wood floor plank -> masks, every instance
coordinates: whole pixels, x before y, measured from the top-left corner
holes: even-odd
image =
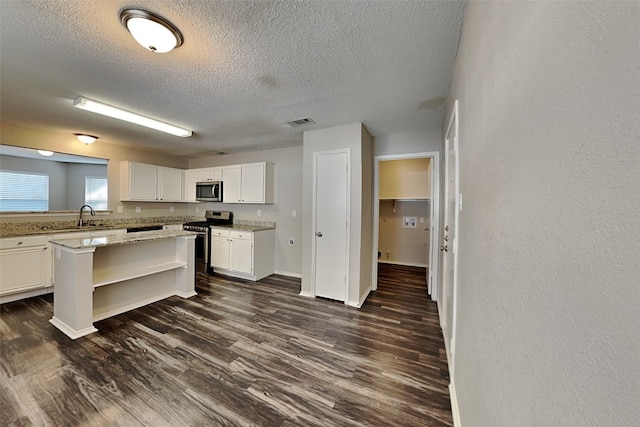
[[[427,297],[424,268],[380,264],[378,290],[371,293],[361,310],[327,299],[299,297],[300,280],[275,274],[255,283],[219,275],[196,274],[198,296],[188,299],[173,297],[96,323],[97,333],[72,341],[48,323],[54,309],[50,295],[0,305],[0,425],[103,426],[376,426],[452,426],[448,387],[448,370],[436,304]]]

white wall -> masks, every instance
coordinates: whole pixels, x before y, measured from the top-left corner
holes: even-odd
[[[275,179],[276,183],[275,194],[275,204],[266,205],[209,203],[191,204],[189,210],[190,214],[203,216],[206,209],[225,210],[232,211],[236,219],[276,222],[275,268],[277,272],[301,276],[302,270],[302,181],[302,146],[294,147],[200,158],[190,160],[190,168],[195,168],[267,161],[275,164]],[[292,236],[295,240],[295,247],[288,246],[288,240]],[[257,209],[261,209],[261,216],[257,215]],[[296,217],[292,216],[292,210],[296,210]],[[194,211],[197,206],[200,212]]]
[[[441,151],[441,128],[439,127],[427,132],[402,132],[386,135],[381,135],[373,137],[373,155],[376,156],[400,154],[407,154],[425,152],[437,152]]]
[[[463,426],[640,426],[640,85],[639,2],[477,2],[467,3],[446,117],[450,115],[453,99],[460,99],[460,181],[464,202],[459,231],[459,297],[454,382]]]

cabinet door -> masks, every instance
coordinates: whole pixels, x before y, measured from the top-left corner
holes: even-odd
[[[184,170],[184,201],[192,202],[196,202],[196,182],[198,182],[198,170],[194,169]]]
[[[8,250],[4,250],[0,251],[0,296],[8,295],[48,286],[50,282],[49,273],[49,264],[46,259],[50,255],[45,245],[42,247],[30,247],[22,249]]]
[[[242,194],[241,200],[246,203],[264,203],[265,199],[265,183],[264,179],[265,173],[265,163],[256,163],[254,164],[246,164],[242,166],[241,194]]]
[[[182,201],[183,181],[183,171],[179,169],[164,167],[158,167],[160,174],[160,183],[159,200],[168,201]]]
[[[198,168],[200,169],[196,169],[197,173],[197,182],[203,182],[211,180],[210,173],[210,168]]]
[[[208,168],[204,168],[198,169],[198,182],[213,181],[218,181],[222,180],[223,173],[222,172],[222,167],[212,167]]]
[[[140,163],[129,163],[129,182],[130,198],[133,200],[157,200],[157,166]]]
[[[211,180],[216,181],[221,181],[223,178],[223,168],[221,167],[211,167],[213,168],[209,168],[209,176]]]
[[[231,240],[231,263],[230,270],[235,271],[244,272],[249,274],[253,274],[253,246],[252,241],[242,240]]]
[[[215,237],[211,239],[211,265],[214,267],[229,269],[229,240],[226,238],[217,238]]]
[[[224,167],[223,172],[224,177],[223,186],[223,203],[240,203],[242,200],[241,196],[242,182],[242,167],[239,165],[235,166]]]

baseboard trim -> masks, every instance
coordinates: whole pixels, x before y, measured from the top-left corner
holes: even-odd
[[[349,301],[348,304],[349,306],[357,308],[361,308],[372,289],[370,286],[366,291],[363,296],[359,302],[353,301]]]
[[[311,298],[315,298],[315,295],[309,292],[300,291],[299,296],[307,297]]]
[[[285,271],[280,271],[276,270],[275,272],[274,270],[274,274],[282,275],[284,276],[296,278],[302,278],[302,274],[298,273],[289,272]]]
[[[452,381],[449,385],[449,390],[450,398],[452,413],[453,423],[454,427],[461,427],[458,403],[456,392],[455,385]]]
[[[379,260],[378,259],[378,263],[407,266],[428,268],[428,264],[410,263],[397,261]]]

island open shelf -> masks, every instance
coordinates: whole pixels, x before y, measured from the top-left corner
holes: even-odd
[[[98,331],[92,323],[160,300],[175,295],[186,298],[196,295],[195,290],[194,248],[195,234],[182,231],[168,230],[151,233],[133,233],[110,238],[53,240],[55,269],[54,302],[54,315],[50,322],[68,336],[74,339]]]

